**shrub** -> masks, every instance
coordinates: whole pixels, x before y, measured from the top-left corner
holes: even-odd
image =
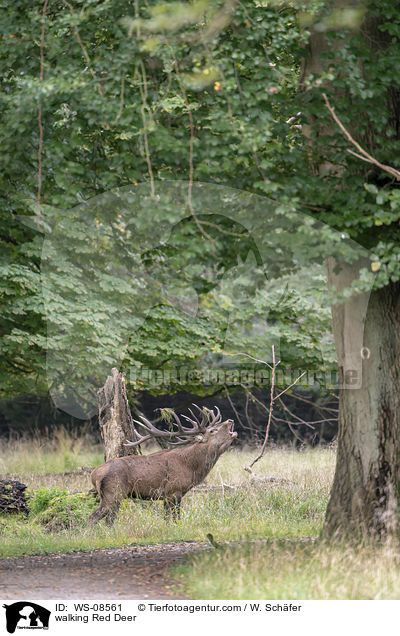
[[[85,493],[78,493],[70,494],[66,490],[58,488],[44,488],[34,492],[30,499],[31,516],[37,521],[44,525],[50,531],[54,531],[81,526],[86,523],[88,517],[95,508],[97,504],[95,499],[92,495]]]

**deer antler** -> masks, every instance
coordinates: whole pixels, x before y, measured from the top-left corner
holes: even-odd
[[[161,447],[184,445],[192,442],[194,436],[203,433],[210,427],[221,423],[221,414],[217,406],[214,410],[205,407],[201,408],[195,404],[192,405],[200,412],[196,416],[191,409],[188,409],[193,418],[182,416],[191,426],[184,426],[174,411],[170,411],[173,421],[169,422],[169,430],[159,429],[141,413],[139,413],[140,419],[133,420],[146,434],[141,434],[135,427],[136,441],[126,441],[123,445],[132,446],[137,446],[146,441],[153,439],[159,443]]]
[[[221,415],[220,411],[217,406],[215,408],[216,414],[213,410],[206,407],[201,408],[194,404],[193,404],[200,412],[202,419],[201,421],[195,416],[191,409],[188,409],[194,419],[192,419],[187,416],[183,415],[182,417],[193,424],[197,423],[203,432],[207,428],[221,423]]]

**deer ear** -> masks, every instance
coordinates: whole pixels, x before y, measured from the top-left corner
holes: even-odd
[[[203,441],[204,436],[200,434],[196,436],[195,439],[195,440],[199,442]]]

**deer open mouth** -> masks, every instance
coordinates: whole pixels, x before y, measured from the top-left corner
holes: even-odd
[[[231,436],[235,438],[237,437],[237,432],[234,431],[234,422],[235,421],[231,420],[230,431]]]

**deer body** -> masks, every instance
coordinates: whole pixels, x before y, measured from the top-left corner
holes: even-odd
[[[232,422],[229,420],[217,426],[206,429],[203,435],[198,436],[193,444],[156,452],[146,456],[134,455],[113,459],[94,469],[91,475],[92,483],[100,497],[100,507],[90,516],[91,525],[105,517],[107,524],[112,524],[121,502],[125,498],[162,499],[167,513],[173,513],[174,518],[179,516],[181,498],[192,488],[203,481],[220,456],[231,444],[237,435],[232,429]]]

